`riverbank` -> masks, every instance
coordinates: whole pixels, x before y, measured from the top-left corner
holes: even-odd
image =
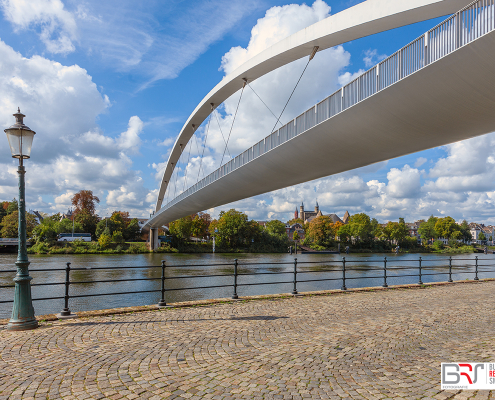
[[[130,313],[123,315],[93,316],[73,320],[42,322],[38,330],[23,332],[0,331],[0,341],[5,344],[0,350],[0,393],[7,398],[70,397],[75,399],[120,397],[133,398],[315,398],[466,398],[466,393],[440,390],[440,362],[460,362],[467,359],[487,363],[495,358],[492,314],[486,312],[486,301],[494,291],[495,281],[468,284],[451,284],[416,290],[406,289],[343,293],[337,295],[260,299],[256,301],[243,301]],[[478,397],[489,398],[492,394],[478,392]]]
[[[208,254],[213,252],[212,243],[206,243],[190,244],[175,248],[168,244],[164,244],[160,247],[152,251],[149,250],[146,243],[142,242],[124,243],[119,244],[113,243],[103,248],[96,242],[77,242],[57,242],[51,245],[47,243],[43,242],[34,245],[28,248],[28,254],[133,254],[158,253]],[[445,247],[441,249],[437,249],[431,246],[423,246],[425,247],[410,249],[400,249],[398,253],[407,254],[418,254],[422,253],[445,254],[463,254],[474,253],[475,249],[471,246],[462,246],[457,248]],[[286,253],[281,251],[263,251],[259,248],[251,249],[242,248],[236,249],[227,249],[217,248],[216,253],[231,253],[235,254],[248,253],[263,253],[267,254]],[[348,254],[366,254],[395,253],[394,249],[387,250],[381,249],[353,248],[351,247]],[[324,254],[325,252],[312,251],[311,254]],[[343,250],[340,254],[346,254]]]

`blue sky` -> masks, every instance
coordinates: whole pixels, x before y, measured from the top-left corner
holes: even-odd
[[[5,128],[13,123],[12,113],[19,107],[27,116],[25,123],[37,132],[31,158],[27,165],[27,207],[49,213],[63,212],[69,207],[72,194],[82,189],[90,189],[102,199],[97,212],[103,217],[115,210],[129,210],[134,217],[146,217],[153,208],[164,164],[177,134],[198,103],[230,70],[267,46],[298,30],[360,2],[347,0],[298,2],[259,0],[180,1],[176,0],[139,2],[127,0],[87,1],[65,0],[0,0],[0,121]],[[450,215],[459,220],[494,223],[493,155],[495,136],[489,135],[407,156],[245,200],[210,211],[214,216],[221,210],[233,207],[248,213],[251,218],[287,220],[301,201],[313,208],[316,198],[325,213],[366,212],[384,222],[404,217],[410,221],[432,215]],[[425,32],[442,19],[437,19],[386,32],[319,52],[309,67],[282,120],[289,120],[328,95],[361,71],[370,67]],[[253,94],[246,91],[229,148],[234,156],[269,133],[274,123],[272,116]],[[299,60],[253,82],[252,86],[276,113],[280,112],[304,65],[305,60]],[[17,196],[16,164],[11,157],[5,136],[0,149],[0,199],[9,200]],[[204,161],[206,172],[217,167],[223,151],[218,125],[212,120]],[[240,93],[236,93],[219,108],[219,124],[227,131]],[[197,175],[199,159],[198,150],[204,143],[205,127],[204,123],[192,145],[189,178]]]

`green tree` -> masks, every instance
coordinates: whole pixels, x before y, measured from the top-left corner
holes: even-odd
[[[348,225],[350,227],[350,231],[353,237],[362,241],[366,242],[371,240],[373,236],[372,234],[373,228],[370,217],[364,213],[357,214],[351,215]]]
[[[472,235],[469,226],[468,222],[465,220],[464,219],[460,225],[461,239],[462,239],[466,242],[470,242],[472,239]]]
[[[294,231],[293,236],[293,241],[297,242],[300,238],[300,236],[297,231]]]
[[[92,214],[87,210],[82,210],[74,215],[75,222],[80,224],[84,233],[90,233],[93,239],[97,238],[96,237],[96,229],[99,219],[97,215]]]
[[[305,240],[312,243],[313,245],[322,246],[327,248],[333,245],[335,234],[333,226],[333,222],[329,216],[319,216],[311,221],[305,235]]]
[[[108,229],[108,235],[110,235],[111,236],[116,229],[116,225],[115,225],[114,221],[109,218],[105,218],[105,219],[100,220],[97,224],[95,232],[97,238],[99,238],[104,232],[107,227]]]
[[[6,211],[7,215],[8,215],[16,211],[18,211],[18,202],[15,198],[10,202],[8,202],[8,207],[7,205]]]
[[[432,216],[429,217],[427,221],[421,223],[418,229],[418,233],[423,241],[427,241],[430,239],[434,239],[438,237],[438,235],[435,229],[435,225],[438,219],[432,215]]]
[[[211,222],[211,217],[208,213],[204,213],[200,212],[200,213],[191,215],[192,219],[191,235],[196,238],[201,239],[207,239],[209,232],[209,226]]]
[[[18,211],[15,211],[5,216],[2,220],[2,227],[0,231],[1,237],[6,238],[14,238],[18,237]],[[34,214],[26,213],[26,235],[28,239],[33,235],[33,230],[37,224]]]
[[[441,218],[438,218],[435,224],[435,232],[437,233],[438,237],[442,237],[448,239],[456,239],[461,237],[462,235],[460,226],[458,225],[452,217],[449,216]]]
[[[170,223],[169,226],[169,232],[181,242],[185,242],[189,240],[192,235],[193,227],[193,219],[191,215],[184,217]]]
[[[484,233],[483,232],[479,232],[481,233],[478,236],[478,240],[483,241],[487,240],[486,239],[486,237]]]
[[[141,236],[141,229],[139,226],[138,220],[134,217],[128,224],[123,233],[124,238],[128,241],[132,241],[139,240]]]
[[[352,235],[351,228],[349,224],[344,224],[338,229],[337,234],[341,241],[345,243],[349,243],[351,241]]]
[[[104,249],[108,247],[111,244],[112,240],[112,236],[108,235],[110,234],[102,233],[99,238],[98,241],[100,248]]]
[[[278,220],[272,220],[266,223],[265,229],[269,234],[274,235],[286,235],[286,228],[284,223]]]
[[[115,231],[112,235],[112,242],[120,244],[125,242],[125,240],[121,231]]]
[[[401,244],[409,235],[409,230],[403,218],[400,218],[398,223],[396,222],[388,223],[391,224],[391,238],[395,240],[397,244]]]
[[[236,248],[240,246],[245,245],[247,240],[254,234],[253,230],[255,226],[248,224],[248,216],[242,212],[232,209],[226,212],[221,210],[218,221],[214,224],[213,229],[218,229],[216,236],[221,246],[227,246],[231,248]],[[210,232],[212,232],[212,224],[210,224]]]

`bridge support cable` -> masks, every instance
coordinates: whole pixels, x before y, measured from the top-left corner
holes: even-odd
[[[187,180],[187,173],[188,165],[190,160],[190,156],[192,147],[192,141],[189,141],[189,150],[187,162],[185,170],[184,177],[183,192],[185,189],[185,188]],[[192,126],[194,131],[193,136],[195,133],[195,126],[193,123]]]
[[[179,158],[177,162],[176,167],[179,165],[180,167],[180,160],[182,156],[183,150],[183,146],[181,143],[180,146],[181,152]],[[174,191],[174,199],[176,196],[177,182],[178,174],[178,170],[176,173],[176,177]]]
[[[285,105],[273,128],[272,127],[271,133],[273,133],[278,123],[284,112],[294,93],[307,68],[310,62],[314,57],[319,48],[318,46],[314,46],[314,47],[308,61],[299,78],[294,88]]]
[[[247,79],[244,78],[243,81],[243,85],[239,99],[237,106],[232,123],[227,140],[223,155],[221,161],[220,166],[222,166],[224,157],[225,155],[225,151],[227,150],[228,142],[229,142],[232,131],[237,114],[242,97],[245,87],[247,83]]]
[[[197,181],[199,181],[200,174],[202,167],[202,162],[204,155],[206,144],[207,139],[209,131],[209,129],[213,113],[214,113],[214,103],[210,103],[211,107],[211,111],[210,116],[208,122],[204,140],[202,153],[200,161],[200,165],[199,167]],[[222,136],[223,138],[223,133]]]
[[[247,84],[247,85],[260,100],[270,112],[275,118],[280,125],[282,126],[285,125],[281,123],[275,114],[267,105],[263,100],[257,93],[252,86],[248,83]]]
[[[227,151],[229,152],[229,155],[232,159],[232,157],[227,145],[227,141],[226,141],[222,131],[220,123],[218,117],[218,113],[215,112],[217,111],[213,111],[213,113],[215,113],[216,120],[220,131],[225,144],[226,144]]]

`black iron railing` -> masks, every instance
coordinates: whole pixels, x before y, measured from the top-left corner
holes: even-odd
[[[298,295],[298,284],[304,283],[332,281],[341,282],[341,291],[347,291],[349,282],[358,279],[374,279],[383,280],[382,287],[388,287],[388,280],[392,278],[411,278],[413,284],[423,285],[423,278],[427,276],[447,276],[446,282],[453,282],[452,273],[472,274],[474,282],[479,280],[479,273],[495,273],[495,264],[490,264],[491,259],[479,260],[477,256],[473,259],[446,258],[425,260],[421,257],[416,260],[409,259],[377,260],[358,259],[354,260],[348,260],[344,257],[340,260],[316,261],[300,261],[296,258],[290,262],[277,262],[239,263],[238,259],[234,259],[232,263],[172,265],[168,266],[164,260],[160,266],[134,266],[71,268],[71,262],[66,263],[66,268],[44,269],[34,269],[30,272],[47,272],[62,271],[66,273],[64,282],[32,283],[33,287],[64,285],[65,292],[63,296],[35,298],[32,301],[63,300],[64,304],[60,316],[72,316],[69,306],[70,299],[90,297],[126,295],[144,293],[160,293],[159,307],[167,306],[166,298],[167,292],[203,289],[232,288],[232,299],[239,299],[239,287],[266,285],[287,285],[287,291],[294,295]],[[71,294],[70,287],[76,285],[104,283],[133,282],[136,281],[161,281],[160,289],[135,290],[131,291],[102,293]],[[146,269],[161,270],[161,276],[118,279],[92,280],[71,280],[71,273],[78,271],[130,270]],[[180,268],[182,267],[217,267],[226,268],[227,272],[219,274],[183,275],[173,276],[167,275],[167,268]],[[231,283],[210,285],[206,286],[195,285],[188,287],[175,287],[166,283],[174,280],[205,279],[212,278],[231,279]],[[289,270],[279,271],[247,272],[239,272],[239,267],[261,266],[286,266]],[[257,282],[249,282],[244,278],[253,277],[262,277],[266,275],[290,275],[292,280],[268,280]],[[329,273],[330,276],[311,279],[306,274]],[[364,276],[358,272],[363,272],[361,265],[366,265],[366,272],[373,271],[373,276]],[[0,273],[15,273],[17,270],[0,270]],[[317,265],[319,269],[311,270],[303,268]],[[11,285],[0,285],[0,289],[15,287]],[[14,300],[0,300],[0,303],[12,303]],[[465,263],[462,265],[453,265],[453,261]],[[302,280],[300,274],[308,277]],[[400,266],[407,263],[416,265]],[[432,262],[437,265],[427,265]]]

